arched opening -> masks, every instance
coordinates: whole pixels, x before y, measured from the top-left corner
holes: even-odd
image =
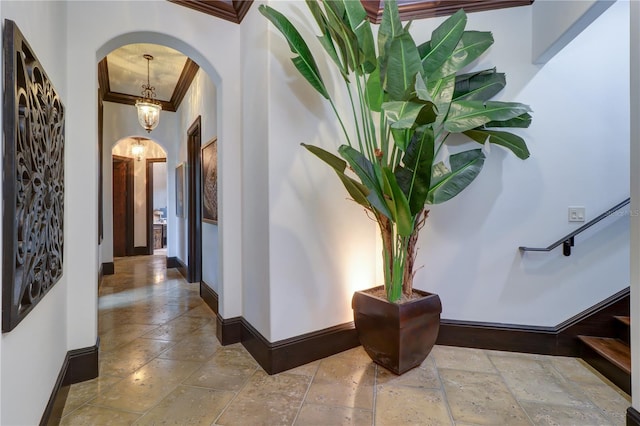
[[[120,139],[111,150],[112,174],[112,198],[110,203],[113,214],[112,236],[114,257],[155,254],[154,249],[166,250],[167,240],[166,220],[168,211],[166,153],[164,149],[152,140],[141,136],[133,136]],[[155,234],[160,231],[159,239]]]

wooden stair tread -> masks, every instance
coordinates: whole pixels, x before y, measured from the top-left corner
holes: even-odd
[[[614,316],[614,318],[626,325],[629,326],[631,325],[629,316]]]
[[[631,360],[630,347],[619,339],[589,336],[578,336],[578,338],[599,354],[622,370],[629,374],[631,373]]]

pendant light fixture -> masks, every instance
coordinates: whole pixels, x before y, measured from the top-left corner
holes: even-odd
[[[156,96],[154,87],[150,85],[149,76],[149,71],[150,61],[155,58],[149,54],[144,54],[143,58],[147,60],[147,84],[142,86],[142,99],[138,99],[135,104],[137,110],[138,120],[140,124],[147,132],[151,132],[158,125],[160,116],[161,107],[160,103],[154,100]]]

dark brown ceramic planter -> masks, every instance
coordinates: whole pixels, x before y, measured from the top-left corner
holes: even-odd
[[[367,294],[366,290],[355,292],[352,301],[354,319],[360,342],[373,361],[396,374],[401,374],[420,365],[429,354],[437,339],[442,308],[439,295],[417,290],[412,290],[424,296],[406,303],[400,304],[391,303],[386,300]]]

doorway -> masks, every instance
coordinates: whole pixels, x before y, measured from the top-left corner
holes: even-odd
[[[133,168],[133,159],[114,155],[112,160],[113,168],[113,245],[114,257],[120,257],[132,255],[134,251],[133,240],[133,199],[134,191]]]
[[[147,217],[147,242],[148,254],[166,255],[167,239],[167,207],[168,203],[167,190],[167,173],[166,158],[146,158],[146,195]]]
[[[201,150],[201,118],[199,115],[187,131],[187,210],[188,223],[187,232],[187,246],[188,250],[187,257],[187,278],[188,282],[200,282],[202,277],[202,227],[201,220],[202,216],[201,193],[201,160],[200,156]]]

